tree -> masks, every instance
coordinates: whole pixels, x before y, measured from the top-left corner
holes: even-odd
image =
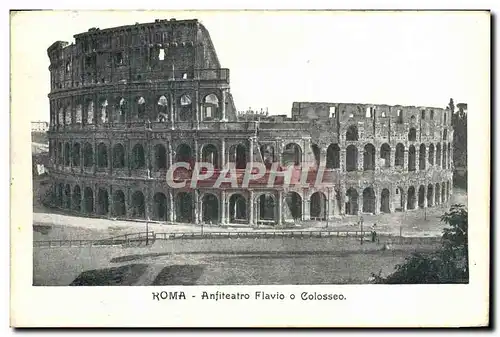
[[[464,205],[455,204],[441,217],[441,221],[447,223],[448,227],[444,229],[441,242],[441,246],[437,251],[430,253],[414,253],[405,259],[405,263],[397,265],[394,272],[386,277],[381,277],[380,274],[372,274],[375,283],[396,284],[451,283],[468,283],[469,274],[468,265],[468,213]]]

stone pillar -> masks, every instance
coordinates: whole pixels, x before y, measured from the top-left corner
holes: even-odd
[[[199,224],[200,205],[199,190],[197,189],[195,189],[193,193],[194,195],[193,199],[194,203],[194,222],[195,224]]]
[[[404,171],[408,171],[408,147],[405,147],[404,154],[404,158],[403,158],[404,160],[403,161]]]
[[[127,204],[126,211],[126,216],[127,218],[131,218],[132,214],[131,194],[131,192],[130,187],[129,189],[128,187],[126,194],[126,206]]]
[[[114,207],[113,196],[113,190],[112,185],[110,185],[108,191],[108,214],[107,212],[108,218],[112,216],[114,212],[113,211]]]
[[[195,135],[194,142],[194,157],[195,163],[198,163],[199,161],[199,153],[198,144],[198,140]]]
[[[172,91],[169,95],[169,101],[170,119],[171,128],[172,130],[176,127],[174,127],[175,123],[175,117],[176,113],[175,108],[176,110],[175,100],[175,96],[173,92]]]
[[[340,168],[341,172],[345,172],[346,170],[346,150],[345,148],[341,148],[340,152],[339,159]]]
[[[424,186],[424,197],[423,208],[427,208],[428,207],[427,202],[427,196],[428,188],[426,183]]]
[[[222,92],[221,112],[222,116],[221,119],[222,121],[226,121],[226,100],[227,102],[226,93],[226,89],[223,89]]]
[[[306,220],[310,220],[310,197],[308,192],[306,191],[308,190],[304,190],[302,202],[303,206],[303,220],[308,221]]]
[[[282,226],[283,222],[283,192],[284,191],[280,190],[278,192],[278,212],[278,226]]]
[[[248,202],[249,210],[248,209],[249,224],[250,226],[254,226],[254,192],[253,190],[249,190],[249,198]]]
[[[221,168],[224,169],[226,165],[225,147],[225,138],[222,138],[221,143]]]
[[[420,159],[419,161],[420,155],[420,151],[419,147],[415,146],[415,170],[417,173],[420,169]]]
[[[361,147],[357,147],[358,154],[357,161],[357,170],[359,171],[363,171],[364,167],[363,168],[364,160],[364,148],[360,146]]]
[[[275,153],[277,162],[281,165],[282,161],[282,147],[283,149],[282,139],[278,137],[277,139],[276,137],[276,146]]]
[[[327,219],[333,219],[334,215],[335,199],[335,192],[332,188],[328,188],[327,191]]]
[[[379,187],[377,186],[375,187],[374,188],[374,198],[375,196],[374,205],[375,205],[374,214],[376,215],[380,214],[381,202],[381,192]]]
[[[168,192],[169,211],[168,214],[168,221],[173,222],[175,222],[175,208],[174,197],[173,193],[171,189],[169,189]]]
[[[167,149],[168,153],[167,152],[168,160],[168,165],[169,169],[173,166],[174,152],[173,154],[172,144],[170,140],[167,145]]]
[[[253,166],[254,158],[254,137],[250,137],[249,141],[250,147],[249,152],[250,150],[249,156],[250,160],[249,161]]]
[[[111,140],[110,140],[108,144],[108,159],[108,173],[111,177],[112,174],[113,162],[113,146]]]
[[[226,217],[226,191],[224,190],[221,191],[220,202],[220,221],[223,225],[224,224],[229,222],[227,218]]]
[[[407,192],[405,191],[401,191],[402,195],[402,201],[403,199],[402,206],[402,211],[405,212],[407,211]]]
[[[363,204],[364,200],[363,195],[363,190],[362,188],[358,188],[357,190],[358,196],[358,214],[363,213]]]
[[[346,201],[345,203],[346,197],[346,188],[344,184],[343,183],[340,187],[340,199],[341,197],[340,204],[340,213],[341,215],[345,215],[346,211],[345,207]]]

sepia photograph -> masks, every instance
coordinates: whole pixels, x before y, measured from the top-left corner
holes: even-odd
[[[490,13],[486,11],[397,11],[39,11],[11,11],[11,65],[26,80],[10,84],[23,97],[12,113],[21,113],[30,124],[31,144],[31,195],[32,209],[18,209],[33,220],[23,226],[32,238],[22,246],[32,248],[31,287],[42,289],[69,289],[99,286],[155,286],[169,299],[185,296],[195,286],[286,286],[353,285],[380,287],[384,285],[469,285],[478,254],[471,258],[468,222],[468,208],[481,198],[489,203],[488,195],[471,195],[468,180],[480,178],[489,189],[489,166],[478,166],[472,174],[468,173],[468,149],[482,153],[468,144],[469,107],[477,118],[488,118],[489,97],[472,91],[480,81],[489,89],[489,72],[475,74],[471,59],[489,60],[489,37],[479,50],[477,32],[489,32]],[[285,299],[279,287],[271,291],[228,292],[218,287],[193,293],[202,299]],[[344,300],[345,294],[325,292],[297,293],[304,300]],[[474,249],[488,261],[489,223],[483,223],[479,234],[486,244]],[[19,43],[24,36],[37,36],[29,44]]]

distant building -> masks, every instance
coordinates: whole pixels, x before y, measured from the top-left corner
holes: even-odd
[[[46,132],[49,128],[49,123],[44,121],[32,121],[31,124],[31,131],[34,132]]]

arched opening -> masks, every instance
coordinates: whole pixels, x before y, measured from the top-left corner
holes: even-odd
[[[407,197],[407,209],[415,209],[416,200],[415,189],[412,185],[410,188],[409,186]]]
[[[114,215],[117,216],[126,216],[126,207],[125,196],[123,192],[124,191],[118,190],[114,192],[113,201],[113,207]]]
[[[264,144],[260,147],[260,151],[265,167],[266,165],[266,169],[271,167],[273,162],[275,162],[275,151],[273,146],[269,144]]]
[[[356,126],[352,125],[347,129],[346,136],[346,141],[358,141],[358,130]]]
[[[434,189],[432,184],[429,184],[427,190],[427,205],[428,207],[432,207],[434,202],[433,194]]]
[[[145,168],[145,157],[143,145],[138,143],[137,145],[136,143],[132,150],[131,167],[133,169],[140,169]]]
[[[450,149],[451,151],[450,143],[448,143],[447,150],[448,157],[447,164],[447,168],[450,169],[451,165],[451,154]]]
[[[357,215],[359,210],[358,203],[358,194],[357,190],[353,188],[349,188],[346,192],[346,199],[345,210],[346,214],[351,215]]]
[[[428,159],[429,165],[434,165],[434,144],[430,144],[429,147]]]
[[[425,144],[421,144],[420,146],[419,153],[419,170],[425,170],[426,168],[426,148]]]
[[[93,191],[92,190],[90,187],[86,187],[84,190],[84,212],[88,214],[89,214],[93,213],[94,203]]]
[[[424,208],[425,200],[426,197],[425,192],[425,186],[421,185],[419,188],[418,195],[418,207],[420,208]]]
[[[124,168],[125,166],[125,150],[122,144],[118,143],[113,148],[113,168]]]
[[[202,201],[202,211],[203,216],[202,218],[204,223],[218,223],[219,221],[219,203],[218,198],[214,194],[208,193],[203,196]]]
[[[177,147],[175,157],[175,162],[180,163],[189,163],[191,166],[192,160],[192,151],[190,146],[186,144],[181,144]]]
[[[282,155],[282,164],[285,166],[293,165],[295,166],[300,165],[301,161],[302,152],[300,146],[294,143],[288,143],[284,148]]]
[[[64,194],[64,199],[65,203],[64,207],[68,209],[71,209],[71,188],[69,184],[67,184],[65,185]]]
[[[72,159],[72,163],[74,167],[79,167],[80,165],[80,145],[79,143],[75,143],[73,144]]]
[[[167,160],[166,149],[164,145],[160,144],[156,144],[154,147],[155,164],[154,169],[159,170],[166,169],[167,167]]]
[[[158,111],[157,116],[157,121],[162,122],[166,122],[170,119],[169,113],[168,102],[167,98],[163,95],[159,97],[157,104]]]
[[[390,192],[388,189],[384,188],[381,193],[381,201],[380,212],[385,213],[390,213]]]
[[[311,147],[314,157],[315,161],[316,168],[320,166],[321,155],[320,157],[320,149],[318,145],[316,144],[312,144]]]
[[[363,190],[363,212],[366,213],[375,213],[375,195],[374,191],[372,187],[368,187]]]
[[[327,150],[326,168],[329,169],[336,169],[340,168],[340,149],[338,145],[339,144],[330,144]]]
[[[415,148],[412,144],[409,148],[408,155],[408,171],[415,171],[416,159]]]
[[[446,143],[443,143],[442,152],[443,150],[442,161],[442,168],[445,169],[447,168],[447,148]]]
[[[320,220],[326,220],[326,204],[327,200],[325,194],[321,192],[316,192],[311,195],[310,200],[310,215],[311,219]]]
[[[203,116],[203,120],[208,120],[219,119],[219,102],[218,97],[214,94],[209,94],[204,98],[203,103],[202,110]]]
[[[268,222],[270,221],[275,222],[276,220],[276,210],[277,204],[274,195],[267,193],[259,196],[259,201],[258,205],[259,211],[259,220]]]
[[[240,194],[234,194],[230,196],[229,205],[229,213],[230,221],[231,223],[242,222],[246,222],[247,216],[247,206],[245,197],[244,197]]]
[[[246,155],[247,150],[244,144],[239,144],[231,146],[229,154],[230,156],[229,161],[235,163],[236,168],[239,169],[244,169],[246,168],[247,160],[247,153]]]
[[[366,144],[364,148],[363,159],[363,167],[364,171],[375,170],[375,147],[371,144]]]
[[[404,164],[404,156],[405,148],[403,144],[402,143],[398,143],[396,147],[395,160],[395,166],[400,166],[401,168]]]
[[[188,121],[192,119],[192,101],[190,96],[186,94],[185,94],[180,97],[179,102],[179,113],[178,117],[179,121]]]
[[[400,212],[404,210],[405,200],[404,193],[405,195],[405,193],[402,187],[397,187],[396,190],[396,196],[395,196],[397,204],[396,203],[397,207],[395,209],[396,212]]]
[[[302,199],[300,195],[296,192],[291,192],[287,193],[285,198],[286,202],[286,207],[284,210],[284,215],[285,219],[300,220],[302,217]]]
[[[210,163],[215,169],[219,168],[219,162],[218,151],[216,146],[212,144],[208,144],[203,146],[202,151],[202,161],[206,163]]]
[[[140,120],[144,120],[146,116],[146,102],[143,96],[137,98],[137,118]]]
[[[193,218],[193,202],[191,193],[183,192],[178,192],[176,199],[176,214],[177,222],[184,222],[188,223],[192,222]]]
[[[450,181],[447,181],[446,184],[446,190],[447,200],[450,196]]]
[[[353,145],[349,145],[346,149],[346,171],[355,171],[357,170],[358,158],[358,152],[357,147]]]
[[[409,132],[408,133],[408,140],[411,141],[416,141],[416,129],[414,128],[410,128]]]
[[[108,160],[107,147],[104,143],[100,142],[97,148],[97,166],[100,168],[104,168],[108,166]]]
[[[389,145],[390,144],[385,143],[381,146],[380,150],[381,166],[384,167],[389,167],[392,165],[390,164],[391,158],[391,149]]]
[[[70,145],[67,141],[64,146],[64,164],[65,166],[69,166],[70,164]]]
[[[84,167],[91,167],[93,164],[93,149],[91,144],[89,143],[85,143],[84,146],[83,153]]]
[[[167,199],[164,193],[160,192],[154,193],[153,200],[154,205],[153,210],[153,219],[155,220],[162,221],[166,221],[168,212],[167,207]]]
[[[441,167],[441,145],[439,142],[436,147],[436,166]]]
[[[441,189],[439,183],[436,183],[435,186],[435,192],[434,190],[435,196],[435,204],[437,205],[441,204],[441,194],[440,196]]]
[[[441,195],[442,203],[445,203],[447,201],[446,188],[444,181],[441,185]]]
[[[443,131],[443,138],[442,140],[446,141],[448,139],[448,135],[446,127]]]
[[[61,183],[57,185],[56,195],[55,200],[57,206],[62,207],[63,207],[64,202],[63,201],[64,185]]]
[[[108,214],[109,210],[109,200],[108,191],[105,189],[100,188],[98,191],[98,197],[97,214],[101,215],[105,215]]]
[[[144,194],[140,191],[135,191],[132,196],[131,205],[131,217],[133,218],[137,218],[144,219],[145,217],[145,201]]]
[[[76,185],[73,190],[72,198],[73,210],[80,212],[81,210],[81,190],[79,186],[80,185]]]
[[[63,162],[63,155],[62,150],[63,148],[62,143],[58,142],[57,145],[57,153],[56,160],[57,164],[62,164]]]

